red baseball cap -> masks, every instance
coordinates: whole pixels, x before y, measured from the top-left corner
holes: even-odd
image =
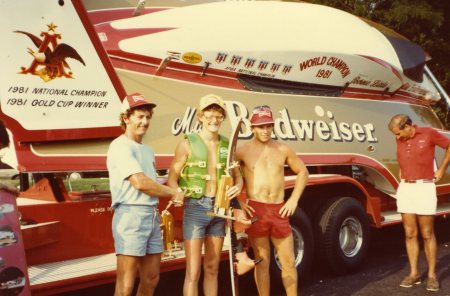
[[[127,95],[124,99],[122,103],[121,110],[122,112],[126,112],[129,108],[130,109],[141,106],[147,106],[151,108],[157,107],[156,106],[156,104],[152,103],[145,98],[142,94],[138,93],[132,93],[134,94]]]
[[[273,115],[272,117],[272,112],[269,106],[263,105],[265,106],[258,106],[254,108],[250,121],[251,122],[251,126],[255,126],[269,124],[274,124]]]

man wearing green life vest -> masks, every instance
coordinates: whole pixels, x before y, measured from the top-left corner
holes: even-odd
[[[189,134],[177,145],[174,158],[169,171],[168,185],[186,193],[183,224],[183,235],[186,258],[186,271],[183,289],[183,295],[198,295],[198,283],[201,271],[202,259],[202,248],[204,244],[204,260],[203,264],[204,272],[203,290],[205,295],[218,295],[218,275],[220,259],[225,233],[225,219],[209,216],[208,212],[213,212],[214,202],[218,187],[218,182],[225,172],[229,140],[225,137],[219,134],[219,129],[226,116],[225,104],[219,96],[211,94],[201,98],[198,114],[198,119],[202,126],[200,132]],[[243,184],[243,179],[236,167],[233,171],[234,185],[227,190],[227,196],[232,199],[240,194]]]

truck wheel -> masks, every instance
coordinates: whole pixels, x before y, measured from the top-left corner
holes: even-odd
[[[314,256],[314,241],[313,230],[308,216],[299,208],[297,208],[294,214],[290,218],[290,222],[292,229],[294,244],[294,248],[295,264],[299,279],[303,279],[307,275],[312,263]],[[281,265],[279,261],[274,247],[272,245],[271,256],[270,271],[271,285],[274,291],[281,290],[283,287],[281,279]]]
[[[348,197],[341,197],[333,199],[320,210],[317,219],[315,232],[321,261],[328,266],[330,271],[336,274],[344,274],[352,271],[360,267],[365,257],[368,250],[370,237],[370,227],[368,219],[364,209],[358,200]]]

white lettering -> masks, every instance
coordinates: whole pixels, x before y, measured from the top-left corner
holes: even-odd
[[[315,122],[311,120],[291,120],[291,122],[300,140],[305,140],[305,135],[306,135],[308,139],[313,140],[313,136],[314,126]]]
[[[187,134],[199,129],[201,125],[197,122],[193,129],[191,129],[191,125],[194,120],[194,117],[196,113],[196,109],[194,108],[188,107],[184,115],[183,119],[177,118],[174,121],[172,125],[172,134],[175,135],[180,135],[178,134],[183,133]]]
[[[316,105],[313,110],[317,118],[309,119],[301,119],[291,118],[288,108],[284,108],[277,112],[281,115],[274,119],[275,123],[272,138],[279,138],[286,141],[314,141],[316,137],[322,141],[347,142],[351,142],[355,140],[362,143],[365,142],[374,143],[378,142],[375,132],[375,126],[371,123],[363,123],[338,121],[330,110],[324,110],[323,106]],[[244,122],[239,135],[239,139],[249,139],[253,136],[249,120],[250,114],[246,107],[242,102],[236,101],[226,101],[227,115],[233,130],[241,117]],[[195,116],[196,112],[195,108],[188,107],[182,117],[175,118],[172,125],[172,134],[177,135],[184,133],[189,133],[199,131],[201,127]],[[276,110],[272,110],[274,115]]]
[[[327,141],[329,140],[331,136],[329,127],[326,122],[325,122],[321,120],[316,122],[316,131],[320,139]]]
[[[334,116],[332,112],[330,111],[328,111],[327,114],[328,118],[332,120],[329,125],[330,125],[331,131],[332,136],[333,134],[333,140],[338,142],[341,141],[342,141],[342,139],[339,132],[337,124],[333,119],[334,119]]]
[[[367,135],[367,141],[372,143],[377,142],[378,142],[377,138],[374,137],[373,133],[375,130],[373,124],[369,123],[364,125],[365,131]]]
[[[360,142],[364,142],[366,138],[366,136],[363,127],[358,123],[354,123],[352,126],[352,130],[356,140]]]
[[[247,109],[244,104],[238,101],[227,101],[226,104],[227,111],[227,115],[229,118],[231,124],[232,130],[234,130],[236,125],[237,125],[239,119],[242,118],[243,122],[243,127],[239,135],[240,140],[241,139],[248,139],[252,137],[252,132],[250,127],[250,123],[249,119],[246,118],[249,117],[249,113]]]
[[[279,118],[275,119],[274,129],[274,133],[280,137],[280,139],[285,140],[295,140],[296,138],[291,124],[289,119],[288,110],[285,108],[279,112],[281,114],[281,118]]]
[[[342,136],[345,141],[349,142],[353,140],[353,135],[350,129],[350,124],[349,124],[345,122],[341,122],[339,125]]]

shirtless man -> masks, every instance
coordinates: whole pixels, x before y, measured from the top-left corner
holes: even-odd
[[[305,165],[296,155],[294,151],[285,144],[276,141],[271,138],[274,123],[270,106],[259,106],[254,109],[250,122],[252,131],[254,136],[253,140],[239,147],[236,153],[236,158],[240,163],[244,176],[248,201],[248,204],[241,204],[242,209],[251,217],[255,216],[259,218],[247,231],[256,258],[263,259],[261,263],[255,266],[255,279],[259,295],[264,296],[269,296],[270,290],[270,277],[269,273],[270,257],[270,240],[276,249],[282,268],[282,280],[287,296],[297,295],[297,272],[295,266],[292,230],[289,221],[289,216],[293,215],[296,209],[301,195],[306,185],[309,174]],[[289,198],[285,202],[284,193],[284,167],[286,163],[297,176],[295,186]]]

